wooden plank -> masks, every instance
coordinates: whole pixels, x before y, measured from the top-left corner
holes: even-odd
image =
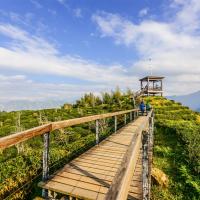
[[[73,196],[81,198],[84,197],[86,199],[90,199],[88,200],[92,199],[96,199],[98,195],[98,193],[93,191],[91,191],[84,189],[76,187],[76,189],[75,187],[72,193],[73,193],[72,197]]]
[[[73,175],[78,176],[80,176],[80,179],[79,180],[83,178],[84,177],[91,178],[93,180],[97,180],[98,183],[98,180],[102,180],[105,181],[106,179],[106,175],[94,173],[87,174],[87,175],[83,173],[79,172],[81,171],[74,170],[72,171],[66,172],[65,170],[64,172],[57,174],[66,178],[71,178],[72,180],[73,176]],[[70,173],[71,175],[68,177],[68,176]]]
[[[79,181],[77,185],[77,187],[85,189],[92,191],[98,192],[100,188],[100,185],[95,185],[97,184],[90,183]]]
[[[92,166],[95,162],[95,165],[106,167],[118,168],[119,164],[117,165],[114,163],[107,163],[103,162],[103,159],[101,162],[97,161],[92,160],[94,161],[84,159],[80,159],[79,161],[77,158],[76,162],[86,164],[92,164]]]
[[[111,182],[112,181],[106,181],[106,183],[104,179],[93,178],[84,176],[81,176],[81,177],[80,181],[83,182],[92,184],[96,185],[100,185],[100,186],[104,185],[105,186],[109,186]]]
[[[64,172],[56,174],[54,175],[58,175],[66,178],[77,180],[80,180],[82,176],[82,175],[74,173],[66,172],[64,170]]]
[[[105,194],[108,192],[108,187],[105,187],[101,186],[99,192]]]
[[[112,155],[114,156],[108,154],[102,153],[98,153],[94,152],[96,153],[87,153],[87,155],[91,156],[102,157],[102,156],[106,158],[107,159],[114,160],[118,160],[123,158],[123,156],[116,156]]]
[[[90,156],[92,158],[97,158],[95,159],[99,158],[97,159],[102,159],[102,158],[106,161],[111,161],[115,162],[119,161],[119,159],[114,157],[108,157],[106,156],[103,158],[102,155],[90,154],[87,155]]]
[[[113,176],[115,175],[115,172],[106,170],[92,168],[90,167],[84,167],[80,166],[82,167],[77,166],[77,168],[69,167],[65,168],[64,171],[69,172],[78,171],[80,175],[81,174],[85,174],[87,176],[91,175],[92,176],[94,174],[108,175]]]
[[[101,157],[93,157],[95,156],[91,157],[88,156],[88,157],[83,158],[85,157],[78,157],[77,161],[78,159],[78,161],[81,160],[89,161],[94,162],[103,162],[107,164],[118,164],[116,165],[120,164],[120,161],[119,160],[115,160],[105,159]]]
[[[27,130],[17,133],[13,134],[0,138],[0,149],[4,149],[25,141],[39,135],[49,132],[51,129],[51,124],[47,124],[42,126],[41,126]]]
[[[106,152],[114,154],[123,154],[126,152],[124,151],[119,151],[121,150],[116,151],[115,149],[115,151],[111,149],[107,149],[99,147],[100,148],[92,149],[94,150],[89,150],[88,153],[91,153],[95,151],[96,152]]]
[[[97,200],[104,200],[106,195],[104,194],[99,193],[97,197]]]
[[[101,153],[110,154],[118,156],[123,156],[125,152],[113,151],[106,149],[98,149],[94,152],[97,153]],[[90,153],[90,152],[89,151],[89,153]]]
[[[79,166],[80,167],[88,167],[98,169],[102,169],[103,170],[116,172],[117,170],[117,168],[116,168],[105,166],[95,164],[80,162],[71,162],[74,164]]]
[[[77,180],[69,178],[64,178],[66,177],[55,175],[57,176],[55,176],[50,180],[52,181],[61,183],[67,185],[73,186],[77,186],[77,185],[79,182],[79,180]]]
[[[62,183],[51,181],[47,182],[39,182],[38,186],[49,190],[57,192],[63,194],[71,194],[71,193],[74,188],[73,186],[67,185]]]
[[[104,145],[99,145],[100,150],[101,148],[104,149],[108,149],[113,151],[117,151],[124,152],[127,150],[123,147],[115,147],[107,145],[102,146]]]

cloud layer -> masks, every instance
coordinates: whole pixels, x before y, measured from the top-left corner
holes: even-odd
[[[200,86],[200,38],[199,34],[200,24],[200,4],[198,0],[185,1],[175,0],[170,6],[177,10],[176,14],[171,17],[172,20],[167,22],[162,22],[154,20],[149,20],[147,19],[138,24],[132,22],[116,14],[101,12],[96,13],[92,17],[93,21],[97,24],[102,37],[111,37],[117,45],[124,45],[128,47],[135,47],[140,56],[140,60],[132,65],[132,69],[137,74],[144,74],[149,72],[149,65],[151,65],[154,74],[161,74],[167,76],[166,86],[167,92],[171,94],[188,93],[194,91],[199,90]],[[153,63],[149,64],[145,61],[150,57]]]
[[[18,75],[0,74],[0,100],[11,99],[23,99],[36,100],[64,98],[71,100],[77,98],[85,92],[92,92],[109,91],[118,85],[122,88],[130,87],[137,91],[139,86],[138,81],[139,77],[149,74],[151,66],[153,74],[166,76],[164,87],[167,95],[184,94],[199,90],[200,86],[200,4],[198,0],[173,0],[165,13],[168,19],[161,21],[149,16],[150,10],[146,7],[138,14],[142,17],[140,22],[134,22],[117,14],[100,11],[93,14],[91,19],[98,32],[94,36],[100,35],[99,39],[103,41],[105,38],[111,38],[118,47],[122,46],[138,54],[139,59],[128,66],[120,64],[114,64],[106,65],[90,60],[68,54],[61,53],[58,46],[42,37],[26,31],[16,25],[5,23],[0,23],[0,35],[6,38],[7,43],[0,45],[0,70],[8,72],[13,72]],[[12,17],[15,21],[28,23],[32,16],[29,14],[24,21],[19,15],[12,13]],[[53,83],[47,78],[50,76],[60,77],[65,80],[63,83]],[[72,13],[81,20],[84,17],[79,7]],[[45,82],[37,82],[32,80],[31,76],[44,76]],[[68,79],[74,79],[78,80],[76,84],[70,84]],[[39,10],[40,7],[36,0],[31,1]],[[62,5],[66,5],[66,0],[56,0]],[[152,63],[147,63],[150,57]],[[129,63],[131,63],[131,57]]]
[[[11,99],[17,99],[19,98],[24,99],[51,98],[62,98],[73,99],[77,98],[84,93],[89,91],[98,92],[105,90],[109,90],[119,85],[123,88],[130,86],[137,80],[136,76],[130,78],[127,70],[121,65],[102,65],[93,61],[85,60],[82,58],[69,55],[61,55],[57,47],[46,40],[40,37],[31,34],[17,27],[10,24],[0,24],[0,33],[8,38],[9,38],[9,43],[4,46],[0,47],[0,69],[12,72],[13,70],[23,74],[31,74],[34,76],[41,75],[46,76],[50,75],[63,77],[67,80],[65,84],[56,84],[48,83],[39,83],[29,80],[22,75],[10,76],[1,75],[0,78],[1,92],[0,99],[10,98]],[[76,78],[79,82],[84,81],[89,82],[82,86],[81,83],[73,84],[68,84],[68,78]],[[18,80],[17,84],[13,84],[13,78],[18,78],[23,77],[25,78]]]

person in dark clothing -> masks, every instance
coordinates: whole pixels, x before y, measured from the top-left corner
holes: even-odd
[[[146,109],[147,115],[148,113],[151,109],[151,106],[149,102],[147,102],[146,105]]]
[[[144,115],[145,109],[145,104],[143,100],[142,100],[139,107],[140,107],[140,112],[141,110],[142,115]]]

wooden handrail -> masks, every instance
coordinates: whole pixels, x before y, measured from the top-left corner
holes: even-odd
[[[32,138],[36,136],[42,135],[48,132],[62,128],[70,127],[71,126],[80,124],[97,120],[106,118],[120,115],[138,111],[138,109],[130,109],[132,110],[120,111],[112,113],[101,114],[97,115],[89,116],[78,118],[61,121],[49,123],[45,125],[40,126],[30,129],[20,132],[13,134],[0,138],[0,149],[4,149],[12,146],[25,141]]]
[[[143,131],[148,128],[149,124],[149,119],[152,115],[152,111],[150,112],[149,112],[147,116],[141,125],[136,131],[136,133],[133,138],[127,151],[124,155],[124,157],[121,165],[115,176],[113,181],[106,196],[105,200],[122,200],[127,199],[129,188],[133,175],[137,160],[137,156],[139,153],[140,147],[142,140],[142,131]]]

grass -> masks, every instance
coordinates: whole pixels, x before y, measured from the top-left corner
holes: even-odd
[[[167,188],[163,188],[159,186],[154,185],[152,188],[152,199],[155,200],[162,199],[164,200],[175,199],[179,200],[184,198],[182,192],[178,186],[176,178],[177,172],[178,163],[180,163],[180,158],[181,160],[180,154],[182,150],[181,145],[177,142],[177,138],[175,134],[166,133],[161,129],[163,128],[156,128],[155,131],[154,155],[153,166],[160,169],[165,173],[166,173],[169,179],[169,187]]]
[[[189,108],[181,105],[181,103],[177,103],[171,100],[161,97],[147,97],[144,101],[150,101],[150,104],[154,107],[155,113],[155,123],[154,158],[154,167],[155,167],[161,170],[168,176],[169,180],[169,186],[166,188],[162,188],[161,186],[155,185],[152,186],[152,199],[155,200],[165,199],[180,200],[200,200],[200,171],[199,148],[200,134],[199,119],[199,114],[190,110]]]

